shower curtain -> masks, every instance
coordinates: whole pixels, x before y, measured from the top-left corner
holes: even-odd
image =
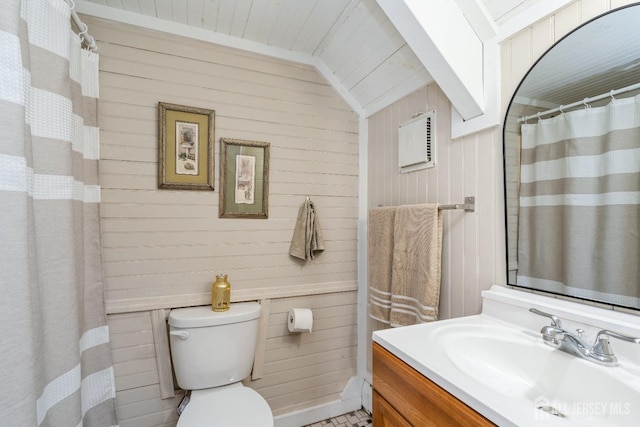
[[[522,126],[521,174],[518,249],[518,284],[559,293],[625,305],[640,303],[639,267],[640,251],[640,96],[613,100],[609,105],[564,113],[553,118]]]
[[[98,152],[99,148],[97,120],[98,88],[98,55],[81,49],[81,38],[71,31],[69,5],[62,0],[13,0],[3,2],[0,20],[0,284],[0,339],[1,347],[0,380],[4,390],[0,405],[0,424],[10,426],[116,426],[114,377],[104,305],[99,220]]]

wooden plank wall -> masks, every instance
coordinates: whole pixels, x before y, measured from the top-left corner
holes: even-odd
[[[369,207],[424,203],[463,203],[466,196],[476,196],[476,213],[466,213],[462,210],[444,211],[444,227],[439,318],[444,319],[477,314],[481,307],[481,292],[497,282],[496,259],[496,247],[502,225],[496,220],[497,210],[501,204],[502,192],[496,189],[497,175],[501,174],[501,138],[491,129],[478,134],[454,140],[450,137],[451,104],[440,88],[434,83],[393,104],[369,118],[369,137],[370,141],[368,157],[369,181],[368,203]],[[435,110],[436,142],[436,167],[404,174],[399,173],[397,167],[397,129],[399,125],[411,119],[414,113]],[[383,324],[368,319],[370,331],[384,328]],[[370,350],[367,364],[370,370]]]
[[[101,210],[107,302],[112,305],[116,301],[177,295],[210,293],[210,282],[217,272],[227,272],[236,290],[328,282],[353,281],[356,276],[355,248],[357,211],[358,160],[357,117],[313,68],[124,25],[88,19],[100,49],[100,101],[102,206]],[[157,105],[161,101],[216,110],[216,176],[219,170],[219,137],[266,141],[271,143],[269,214],[268,220],[218,219],[218,192],[157,190]],[[327,250],[319,259],[305,267],[288,256],[288,250],[299,206],[308,194],[315,202],[324,232]]]
[[[248,384],[266,398],[276,416],[304,408],[308,408],[335,400],[337,395],[343,391],[348,379],[356,374],[357,318],[357,291],[330,294],[287,298],[272,300],[267,331],[267,341],[263,377]],[[289,310],[298,307],[307,307],[313,310],[314,320],[312,333],[289,333],[287,327],[287,317]]]
[[[501,160],[501,144],[491,130],[456,140],[450,140],[450,102],[436,84],[431,84],[369,118],[369,188],[368,199],[369,207],[424,203],[463,203],[466,196],[476,196],[476,213],[466,213],[462,210],[444,211],[443,266],[439,318],[444,319],[477,313],[480,308],[480,291],[488,286],[495,278],[494,251],[495,241],[493,220],[496,200],[494,176]],[[436,110],[436,167],[409,173],[399,174],[397,167],[397,127],[410,119],[416,112]],[[491,251],[480,251],[481,247],[491,248]]]
[[[263,355],[263,377],[248,384],[266,397],[276,415],[337,399],[356,370],[356,326],[358,178],[358,117],[314,68],[298,64],[89,17],[84,17],[98,43],[100,56],[100,105],[101,151],[100,174],[102,190],[101,219],[107,306],[116,374],[117,410],[120,425],[138,427],[176,424],[175,409],[182,395],[161,400],[151,314],[153,309],[206,304],[210,301],[211,283],[218,272],[228,273],[232,288],[232,300],[273,298],[268,305],[268,332]],[[219,184],[219,137],[226,137],[271,142],[269,218],[265,220],[218,219],[218,191],[157,190],[157,105],[158,101],[215,109],[216,190]],[[315,202],[325,240],[326,251],[307,265],[287,255],[298,210],[307,195]],[[286,311],[291,307],[314,307],[316,322],[313,334],[291,335],[286,328]]]

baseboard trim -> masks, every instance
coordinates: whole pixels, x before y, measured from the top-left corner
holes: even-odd
[[[284,414],[274,417],[274,427],[298,427],[308,425],[326,419],[361,409],[362,405],[362,398],[361,394],[362,384],[364,380],[360,377],[355,376],[350,379],[342,393],[339,400],[316,406]]]

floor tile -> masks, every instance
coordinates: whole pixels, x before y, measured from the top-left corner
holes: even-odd
[[[345,414],[329,419],[323,420],[303,427],[371,427],[372,425],[371,415],[362,409],[360,410]]]

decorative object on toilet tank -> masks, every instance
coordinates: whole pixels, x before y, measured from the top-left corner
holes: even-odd
[[[214,190],[214,127],[215,111],[206,109],[159,102],[158,107],[158,132],[159,138],[158,147],[159,151],[158,166],[158,187],[168,189]]]
[[[253,141],[225,138],[220,138],[220,152],[221,156],[220,163],[220,193],[219,218],[247,218],[268,219],[268,201],[269,153],[270,143]]]
[[[212,310],[220,312],[229,310],[230,306],[230,284],[227,279],[227,275],[221,274],[216,276],[216,280],[212,285]]]

